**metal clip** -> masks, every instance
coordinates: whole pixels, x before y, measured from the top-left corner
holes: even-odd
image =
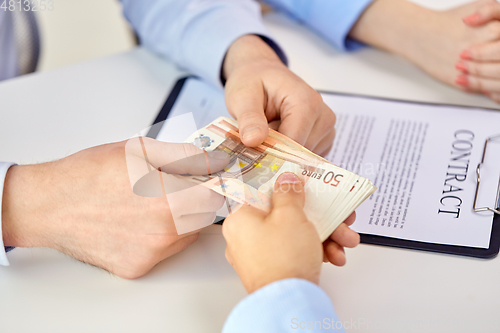
[[[483,152],[482,160],[478,165],[476,171],[477,184],[476,188],[474,201],[473,208],[474,212],[479,212],[490,211],[496,214],[500,214],[500,178],[497,193],[495,204],[497,208],[485,207],[478,208],[476,207],[479,190],[481,179],[480,173],[481,167],[485,160],[485,157],[488,144],[491,141],[495,141],[500,139],[500,134],[486,139]]]

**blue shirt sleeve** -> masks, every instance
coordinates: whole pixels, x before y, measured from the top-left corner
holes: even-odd
[[[308,329],[317,332],[344,332],[329,298],[321,288],[306,280],[293,278],[277,281],[265,286],[246,297],[233,309],[226,321],[222,333],[244,333],[267,332],[277,333],[302,331]]]
[[[141,44],[155,52],[168,58],[181,67],[217,86],[222,86],[220,74],[223,61],[227,51],[232,43],[241,36],[252,34],[260,36],[273,48],[285,63],[284,53],[272,39],[270,34],[263,24],[259,5],[253,0],[149,0],[122,0],[124,13],[139,37]]]
[[[355,50],[362,46],[363,44],[348,37],[350,30],[367,7],[374,0],[263,0],[267,3],[278,10],[284,11],[293,18],[309,27],[332,43],[339,49],[343,51],[350,51]]]
[[[7,258],[6,253],[7,252],[13,249],[12,247],[4,247],[3,241],[2,228],[2,217],[1,215],[2,211],[1,206],[2,202],[3,190],[5,178],[8,170],[12,165],[15,165],[12,163],[8,163],[0,162],[0,265],[5,266],[9,266],[9,263]]]

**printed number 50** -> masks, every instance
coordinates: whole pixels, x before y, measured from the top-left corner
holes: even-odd
[[[339,185],[340,181],[338,178],[340,177],[341,178],[344,176],[340,174],[335,175],[332,171],[328,171],[330,172],[326,173],[323,179],[323,180],[325,184],[329,184],[332,186],[336,187]],[[333,183],[332,181],[333,179]]]

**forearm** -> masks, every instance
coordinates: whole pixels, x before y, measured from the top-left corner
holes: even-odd
[[[441,22],[438,18],[438,12],[425,8],[405,0],[376,0],[365,10],[351,30],[349,34],[350,37],[383,50],[409,58],[411,61],[420,51],[421,46],[418,41],[423,40],[428,37],[435,26]]]

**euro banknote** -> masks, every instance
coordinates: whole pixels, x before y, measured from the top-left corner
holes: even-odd
[[[284,135],[271,129],[267,138],[260,146],[248,148],[241,142],[237,122],[225,117],[220,117],[205,127],[192,134],[186,141],[195,145],[207,151],[222,151],[230,155],[230,163],[224,170],[202,176],[183,176],[241,204],[249,205],[264,211],[269,211],[272,203],[272,193],[276,179],[284,172],[294,172],[304,184],[306,200],[304,210],[307,217],[315,226],[322,241],[326,240],[341,223],[364,201],[377,189],[369,180],[335,165],[308,150]]]

